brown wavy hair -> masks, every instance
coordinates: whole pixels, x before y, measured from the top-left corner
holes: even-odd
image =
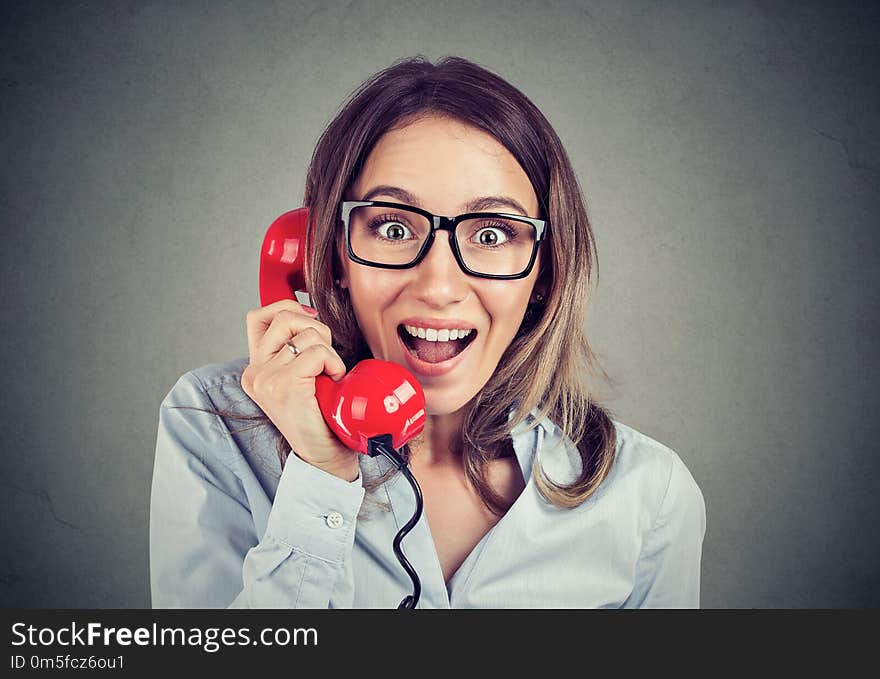
[[[600,366],[585,336],[585,319],[592,283],[598,280],[596,245],[580,186],[562,144],[546,118],[524,94],[496,74],[464,58],[446,57],[433,64],[423,56],[400,60],[365,81],[350,96],[319,138],[309,165],[303,202],[310,212],[305,273],[308,290],[321,292],[313,300],[323,322],[331,328],[334,347],[348,367],[372,356],[356,320],[347,290],[336,284],[344,249],[340,247],[339,204],[349,193],[372,149],[384,134],[426,115],[448,116],[492,135],[515,157],[527,175],[539,200],[540,216],[551,221],[549,242],[544,243],[537,285],[547,290],[543,302],[530,304],[519,329],[487,383],[467,405],[459,443],[467,477],[489,509],[499,515],[509,506],[490,486],[486,478],[487,462],[511,454],[510,431],[536,410],[538,417],[526,424],[533,427],[546,415],[577,446],[582,463],[579,476],[564,486],[545,476],[536,458],[533,473],[538,488],[548,501],[560,507],[577,507],[593,493],[611,469],[616,449],[616,435],[609,411],[597,402],[598,384],[613,382]],[[291,449],[281,437],[278,453],[283,463]]]

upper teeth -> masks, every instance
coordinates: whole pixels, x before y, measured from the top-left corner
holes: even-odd
[[[443,329],[439,330],[432,328],[426,328],[409,325],[404,325],[407,332],[413,336],[431,341],[445,341],[461,339],[467,336],[471,333],[472,329]]]

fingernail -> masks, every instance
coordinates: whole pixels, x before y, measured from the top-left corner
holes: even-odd
[[[308,313],[314,316],[318,316],[318,310],[310,306],[303,306],[303,309]]]

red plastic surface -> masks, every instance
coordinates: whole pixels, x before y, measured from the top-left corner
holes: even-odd
[[[294,291],[306,289],[303,273],[305,254],[305,241],[308,218],[308,208],[301,208],[283,213],[269,227],[265,235],[260,254],[259,289],[262,307],[282,299],[295,299]]]
[[[368,453],[368,440],[372,435],[391,434],[393,447],[397,450],[423,430],[425,423],[425,397],[421,385],[406,369],[395,363],[373,359],[367,359],[359,363],[337,383],[324,374],[316,378],[316,397],[325,420],[330,428],[347,447],[364,453]]]

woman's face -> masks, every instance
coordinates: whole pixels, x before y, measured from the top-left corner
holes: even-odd
[[[341,285],[348,288],[357,320],[374,357],[407,366],[424,388],[429,416],[454,413],[471,400],[487,382],[520,326],[539,270],[539,258],[526,278],[514,280],[494,280],[470,276],[462,271],[451,252],[448,231],[438,231],[430,251],[415,268],[396,270],[371,267],[353,262],[343,254]],[[471,211],[468,204],[485,197],[506,198],[520,204],[528,216],[538,216],[538,200],[526,175],[512,155],[494,137],[461,122],[432,115],[385,134],[375,146],[353,188],[353,199],[382,200],[416,206],[438,215],[453,216]],[[424,328],[429,339],[433,334],[428,330],[471,329],[472,339],[433,343],[412,337],[406,328]],[[481,205],[478,211],[521,212],[508,202]],[[463,350],[450,359],[444,357],[463,346]]]

